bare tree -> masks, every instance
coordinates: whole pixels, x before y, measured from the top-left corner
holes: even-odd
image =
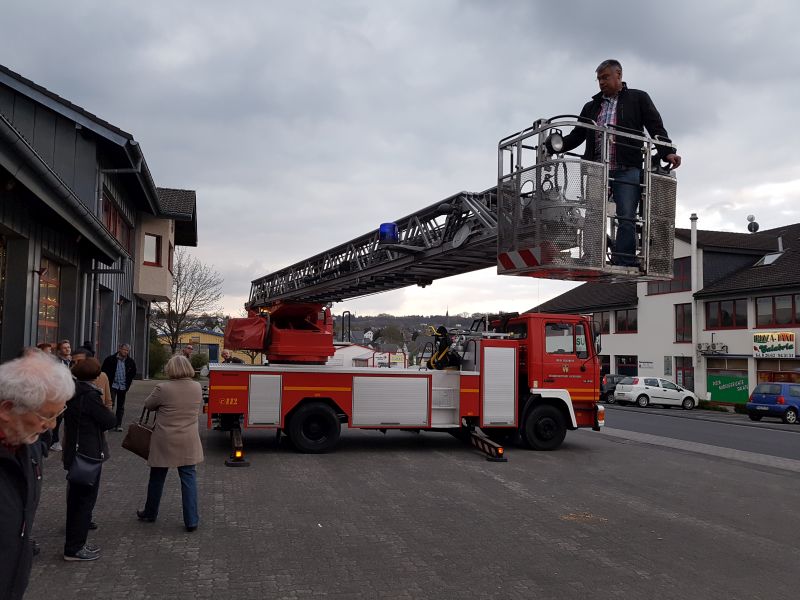
[[[167,337],[171,350],[175,353],[181,334],[203,319],[202,314],[215,311],[222,296],[221,288],[223,281],[221,275],[214,270],[212,266],[203,263],[180,247],[175,250],[173,266],[172,298],[165,302],[154,303],[153,327],[158,335]]]

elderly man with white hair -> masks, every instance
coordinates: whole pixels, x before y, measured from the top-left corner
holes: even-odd
[[[0,365],[0,599],[7,600],[22,598],[28,583],[33,552],[29,535],[38,501],[41,479],[41,454],[37,453],[33,445],[41,434],[54,427],[57,419],[65,410],[65,403],[76,391],[70,371],[40,351]]]

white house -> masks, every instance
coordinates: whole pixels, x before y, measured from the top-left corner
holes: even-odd
[[[696,230],[696,216],[690,229],[675,229],[674,280],[664,282],[586,283],[531,310],[545,312],[591,313],[601,329],[603,373],[635,374],[665,377],[696,391],[700,398],[727,403],[744,403],[756,383],[764,381],[800,381],[800,362],[796,354],[796,340],[800,330],[800,223],[752,234]]]

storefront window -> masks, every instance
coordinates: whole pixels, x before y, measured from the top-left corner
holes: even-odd
[[[675,357],[675,363],[676,383],[681,386],[693,391],[694,389],[694,369],[691,357]]]
[[[638,374],[638,355],[616,355],[616,373],[622,375],[634,376]]]
[[[60,266],[56,263],[43,257],[40,264],[37,344],[46,342],[56,344],[58,336],[59,300],[60,278]]]

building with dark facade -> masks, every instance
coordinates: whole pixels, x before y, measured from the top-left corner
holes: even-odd
[[[197,246],[196,200],[194,191],[157,188],[140,146],[132,135],[7,68],[0,66],[0,360],[7,360],[25,346],[67,339],[75,346],[89,339],[101,357],[112,353],[120,343],[129,343],[141,372],[146,373],[150,303],[170,297],[174,246]]]

